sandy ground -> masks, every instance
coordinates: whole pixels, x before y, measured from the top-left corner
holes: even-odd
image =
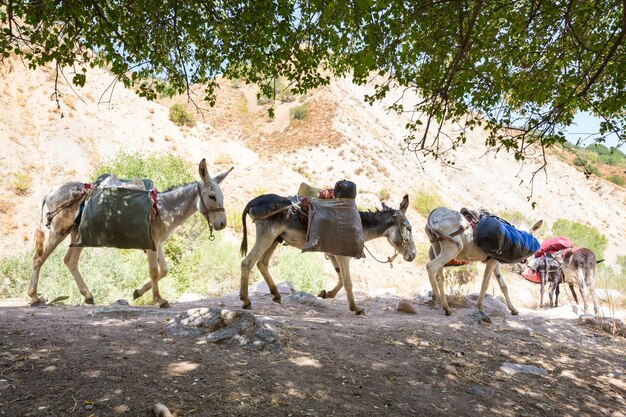
[[[158,401],[180,416],[240,415],[245,416],[411,415],[506,416],[624,416],[626,388],[624,363],[625,339],[579,325],[571,304],[552,311],[552,315],[523,309],[518,317],[488,309],[492,324],[472,324],[467,320],[474,308],[456,308],[450,317],[415,300],[406,300],[416,311],[416,315],[397,312],[398,297],[356,297],[367,313],[363,318],[350,313],[343,293],[335,300],[323,300],[311,306],[285,294],[281,305],[273,303],[269,295],[252,294],[254,315],[280,323],[281,351],[258,351],[197,342],[193,339],[167,337],[163,330],[172,318],[192,307],[211,307],[236,310],[241,306],[234,295],[190,303],[174,303],[171,310],[160,310],[154,307],[59,307],[33,308],[4,302],[0,310],[0,416],[81,416],[148,415]],[[509,373],[528,364],[532,373]]]

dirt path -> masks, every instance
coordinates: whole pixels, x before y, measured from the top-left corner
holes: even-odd
[[[196,306],[240,309],[235,295],[193,303],[174,303],[171,310],[159,310],[154,307],[58,307],[34,308],[12,305],[0,306],[0,416],[149,416],[155,402],[166,404],[178,416],[240,415],[245,416],[327,416],[331,415],[372,416],[382,415],[461,416],[624,416],[626,391],[626,340],[576,325],[573,319],[551,318],[541,312],[522,311],[520,317],[493,316],[491,325],[469,324],[467,316],[473,309],[456,309],[451,318],[416,302],[417,315],[396,312],[397,298],[356,298],[368,313],[362,318],[349,312],[342,292],[337,300],[324,300],[318,306],[303,305],[286,295],[281,306],[271,302],[269,296],[252,296],[254,314],[282,322],[281,339],[285,346],[281,353],[249,351],[212,344],[198,344],[188,339],[171,339],[164,334],[165,324],[179,313]],[[501,370],[502,363],[533,365],[546,371],[544,376],[522,373],[511,375]]]

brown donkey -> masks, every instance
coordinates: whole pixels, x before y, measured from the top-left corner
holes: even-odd
[[[586,248],[571,249],[565,249],[555,254],[555,258],[563,264],[566,280],[568,282],[575,283],[579,288],[583,302],[584,313],[587,314],[588,310],[587,293],[588,289],[594,306],[594,313],[597,315],[599,311],[597,301],[595,294],[596,264],[604,260],[597,261],[594,252]]]

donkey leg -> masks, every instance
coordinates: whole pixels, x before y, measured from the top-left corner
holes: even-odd
[[[269,272],[269,263],[272,256],[278,244],[278,240],[274,240],[274,242],[270,246],[265,252],[257,263],[257,267],[261,273],[269,287],[270,291],[273,296],[273,301],[277,303],[281,303],[281,295],[274,281]]]
[[[162,244],[159,244],[157,249],[158,251],[158,264],[159,276],[158,280],[160,280],[167,275],[168,271],[168,266],[164,256]],[[136,299],[142,296],[149,290],[152,288],[152,282],[148,281],[139,289],[135,289],[133,293],[133,299]]]
[[[358,315],[364,315],[365,313],[364,309],[358,307],[356,303],[353,295],[351,278],[349,266],[350,258],[343,256],[337,256],[337,261],[338,261],[346,294],[348,299],[350,310],[354,312]]]
[[[583,268],[579,267],[576,270],[579,286],[580,291],[583,302],[583,308],[584,314],[587,314],[588,310],[587,295],[587,288],[586,281]]]
[[[544,304],[543,302],[544,298],[544,292],[546,283],[546,275],[544,271],[540,271],[540,308],[543,308]],[[550,295],[550,288],[549,286],[548,291],[549,297]]]
[[[494,269],[494,273],[499,284],[501,291],[505,298],[508,307],[512,315],[517,315],[519,314],[517,310],[513,305],[511,301],[508,293],[508,289],[500,270],[500,265],[501,264],[497,263]]]
[[[318,297],[323,298],[334,298],[338,292],[343,286],[343,282],[341,270],[339,263],[334,255],[327,254],[328,258],[331,262],[335,270],[338,275],[337,283],[333,289],[329,291],[323,290],[318,294]]]
[[[484,296],[488,288],[490,276],[495,269],[498,263],[498,261],[494,259],[489,259],[485,264],[485,270],[482,283],[480,293],[477,302],[477,309],[484,313],[484,308],[483,304]]]
[[[575,290],[574,284],[570,282],[569,281],[568,285],[570,289],[574,300],[577,305],[578,303],[578,299]]]
[[[70,232],[70,229],[63,229],[56,231],[55,222],[53,222],[51,230],[47,237],[47,239],[42,229],[38,229],[36,232],[35,245],[36,248],[33,256],[31,276],[29,288],[27,293],[31,299],[31,306],[37,306],[41,305],[41,300],[38,295],[37,291],[40,269],[49,256],[63,240],[67,237]]]
[[[257,239],[253,247],[241,263],[240,295],[240,299],[243,303],[242,308],[247,309],[251,309],[251,304],[248,293],[249,276],[253,267],[275,241],[276,236],[270,236],[264,237],[263,229],[261,229],[261,225],[257,223]]]
[[[594,307],[594,314],[597,315],[599,314],[599,309],[595,293],[595,271],[593,270],[589,272],[589,278],[588,285],[590,296],[591,296]]]
[[[89,290],[83,279],[81,274],[78,268],[78,262],[83,249],[82,247],[70,247],[67,252],[64,258],[64,262],[74,279],[78,287],[80,292],[83,296],[86,304],[94,305],[94,298],[92,294]],[[72,241],[76,239],[77,234],[76,232],[72,232]]]
[[[437,257],[427,263],[426,267],[433,293],[433,302],[435,302],[436,298],[440,298],[446,315],[452,315],[445,295],[443,269],[445,264],[451,260],[454,256],[446,256],[441,252]]]
[[[160,308],[169,308],[170,306],[169,302],[165,299],[161,297],[158,286],[159,276],[158,251],[146,250],[146,253],[148,261],[148,265],[152,288],[153,301],[157,303]]]
[[[555,282],[554,287],[556,288],[552,291],[554,291],[554,307],[558,307],[558,299],[560,291],[560,285],[558,281],[557,280],[553,281]]]

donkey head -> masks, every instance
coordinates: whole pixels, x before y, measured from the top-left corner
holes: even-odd
[[[199,199],[198,200],[198,210],[206,219],[211,229],[220,230],[226,227],[227,220],[224,208],[224,197],[219,185],[224,178],[228,175],[233,168],[213,178],[212,179],[208,173],[205,159],[202,159],[199,165],[199,173],[201,180],[198,184]]]
[[[383,204],[383,209],[388,209],[393,211],[393,217],[395,224],[389,231],[387,238],[397,251],[402,254],[404,259],[409,262],[413,261],[416,255],[416,250],[412,234],[412,227],[405,214],[408,207],[409,201],[408,195],[405,195],[398,210],[392,209],[387,207]]]

